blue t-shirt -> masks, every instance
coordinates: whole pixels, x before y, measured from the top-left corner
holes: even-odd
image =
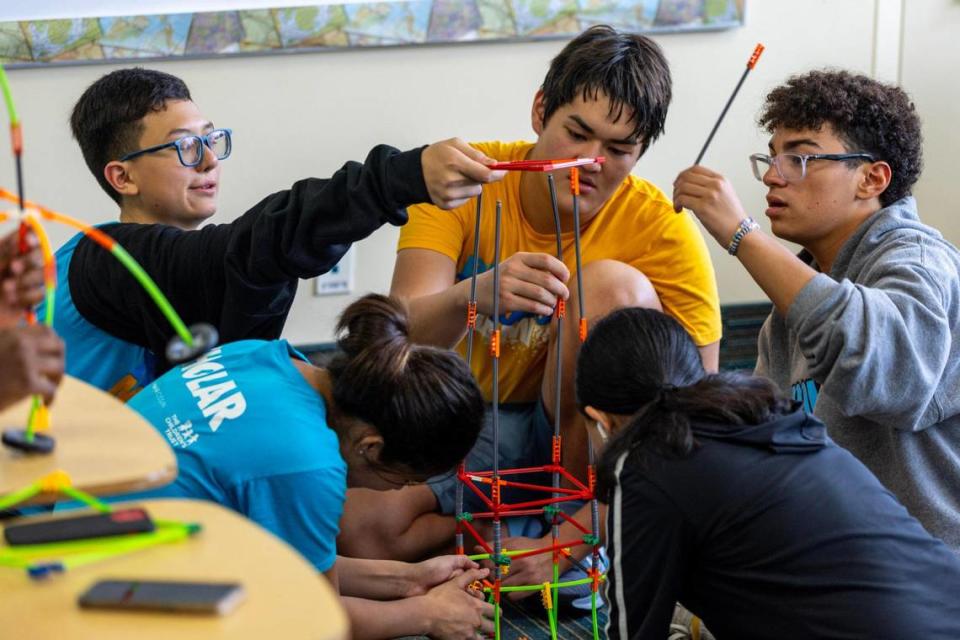
[[[346,465],[340,455],[338,437],[327,424],[325,401],[291,362],[291,358],[304,358],[284,341],[246,341],[229,343],[211,351],[196,361],[171,369],[129,401],[129,405],[143,415],[174,449],[179,469],[177,480],[165,488],[136,495],[140,497],[186,497],[214,501],[241,513],[292,545],[322,572],[334,566],[337,538],[346,490]]]
[[[66,344],[65,372],[112,394],[123,400],[127,400],[155,378],[156,356],[145,348],[119,339],[103,331],[85,319],[74,306],[69,284],[69,270],[71,259],[79,241],[85,236],[81,232],[72,238],[56,252],[57,278],[57,292],[54,310],[54,329]],[[46,302],[38,306],[38,317],[43,317]]]

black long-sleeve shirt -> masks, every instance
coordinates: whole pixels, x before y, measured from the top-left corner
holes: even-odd
[[[385,223],[401,225],[407,221],[406,206],[429,200],[420,165],[421,149],[403,152],[381,144],[370,152],[364,163],[348,162],[329,179],[306,179],[295,183],[290,189],[269,195],[232,223],[207,226],[194,232],[168,226],[116,223],[100,229],[120,243],[153,278],[187,325],[202,321],[217,327],[222,342],[253,338],[274,339],[280,335],[295,295],[298,279],[318,276],[333,267],[348,249],[351,243],[366,237]],[[161,357],[174,330],[147,294],[118,261],[86,237],[79,242],[69,264],[69,285],[74,305],[84,319],[114,337],[145,348],[160,356],[159,370],[167,368]],[[83,371],[68,371],[83,380]],[[71,336],[64,336],[69,351]]]
[[[612,562],[606,589],[611,605],[607,635],[612,640],[665,639],[676,601],[700,616],[717,639],[824,638],[960,638],[960,561],[947,546],[927,533],[861,463],[827,437],[824,425],[798,411],[761,425],[693,425],[699,447],[686,459],[670,459],[634,451],[620,458],[608,513],[608,550]]]

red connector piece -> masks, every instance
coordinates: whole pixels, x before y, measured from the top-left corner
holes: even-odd
[[[477,311],[477,305],[476,301],[468,301],[467,320],[467,328],[472,329],[476,327]]]
[[[566,308],[565,299],[559,298],[557,302],[556,311],[556,318],[560,319],[564,318],[566,314]]]
[[[562,436],[557,435],[552,437],[552,464],[556,465],[560,465],[561,461],[561,446]]]
[[[604,156],[589,158],[578,158],[551,160],[524,160],[516,161],[498,162],[488,166],[489,169],[496,170],[531,171],[542,172],[548,172],[566,168],[577,167],[590,164],[601,164],[606,161]]]

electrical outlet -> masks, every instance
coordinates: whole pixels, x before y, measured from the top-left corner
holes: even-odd
[[[352,292],[354,287],[353,276],[355,268],[355,250],[352,246],[336,265],[328,272],[314,279],[314,296],[322,296],[348,294]]]

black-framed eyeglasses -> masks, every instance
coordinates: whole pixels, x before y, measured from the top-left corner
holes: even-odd
[[[145,154],[152,153],[172,147],[176,148],[180,163],[186,167],[196,167],[203,161],[204,147],[208,147],[218,160],[223,160],[230,156],[232,149],[232,129],[215,129],[202,136],[193,135],[185,136],[174,141],[150,147],[129,153],[123,156],[118,160],[123,161],[130,160]]]
[[[761,182],[768,169],[772,165],[781,179],[787,182],[799,182],[805,178],[807,171],[807,163],[816,160],[844,161],[859,160],[869,162],[876,162],[875,156],[861,151],[852,153],[834,154],[799,154],[785,153],[772,156],[759,153],[751,155],[750,160],[754,176]]]

